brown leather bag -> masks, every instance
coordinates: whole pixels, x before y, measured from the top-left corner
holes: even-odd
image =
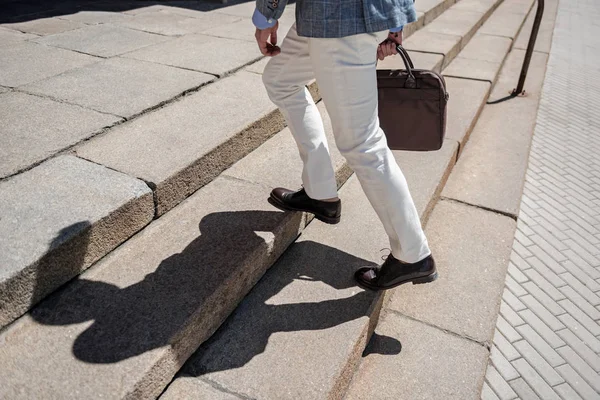
[[[415,69],[411,59],[406,51],[402,46],[398,45],[397,50],[404,62],[406,70],[377,70],[378,100],[380,125],[385,133],[389,147],[393,150],[426,151],[433,151],[441,148],[444,140],[446,125],[446,108],[449,96],[447,92],[444,78],[434,71]]]

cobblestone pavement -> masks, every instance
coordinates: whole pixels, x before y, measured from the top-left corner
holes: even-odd
[[[481,399],[600,399],[600,115],[600,7],[598,0],[562,0],[560,4],[549,62],[531,152],[517,229],[490,361]]]

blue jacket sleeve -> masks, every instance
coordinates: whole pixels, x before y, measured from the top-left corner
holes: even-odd
[[[403,26],[399,26],[401,27],[397,27],[389,30],[391,31],[389,32],[396,33],[394,32],[399,32],[403,30]],[[416,0],[413,0],[413,4],[415,1]]]

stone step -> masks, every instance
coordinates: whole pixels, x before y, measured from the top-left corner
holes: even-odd
[[[42,163],[25,174],[46,174],[45,159],[84,140],[74,151],[79,158],[128,175],[132,181],[152,188],[152,194],[143,198],[142,211],[133,210],[135,222],[95,227],[104,220],[98,216],[118,215],[129,221],[121,210],[122,204],[111,197],[106,199],[115,208],[107,210],[103,200],[82,204],[73,188],[86,187],[68,174],[60,185],[46,185],[22,201],[46,212],[33,216],[28,209],[14,206],[14,217],[26,226],[30,223],[46,227],[50,240],[35,241],[30,235],[12,236],[3,245],[15,249],[26,248],[31,250],[23,260],[11,254],[4,269],[12,275],[0,277],[0,286],[11,292],[18,275],[18,289],[2,297],[0,329],[25,312],[38,301],[112,250],[149,222],[148,218],[161,216],[283,129],[285,120],[267,97],[261,78],[266,59],[238,70],[246,64],[259,59],[245,36],[243,48],[252,49],[242,55],[234,45],[234,55],[221,54],[228,60],[200,57],[192,58],[203,65],[173,65],[191,60],[154,59],[167,53],[164,42],[181,49],[186,47],[191,37],[183,36],[104,60],[24,41],[19,47],[1,51],[13,51],[11,57],[0,57],[11,68],[1,68],[0,81],[6,77],[14,89],[0,95],[5,106],[0,112],[7,112],[3,133],[11,137],[30,137],[27,147],[8,139],[9,148],[0,150],[0,179],[28,168],[33,163]],[[192,29],[189,18],[200,21],[192,27],[202,33],[192,36],[203,53],[213,54],[208,36],[218,41],[223,32],[205,32],[207,13],[173,6],[152,6],[141,9],[132,14],[82,12],[64,17],[80,24],[107,22],[136,29],[134,33],[173,35],[184,31],[155,31],[167,25],[170,29]],[[49,274],[42,290],[33,291],[39,285],[37,267],[45,263],[40,257],[52,257],[58,250],[48,245],[63,227],[72,234],[64,237],[66,247],[85,258],[85,264],[72,259],[61,258],[60,272]],[[53,36],[56,19],[19,23],[18,30],[37,32],[45,26],[49,30],[42,39],[67,48],[75,46],[93,46],[97,42],[76,41],[72,29]],[[248,23],[252,5],[244,3],[209,11],[218,20],[229,17]],[[71,226],[75,211],[68,213],[59,207],[36,203],[38,199],[61,197],[61,184],[72,194],[64,199],[67,209],[81,210],[80,220],[92,224]],[[18,73],[22,66],[14,63],[14,57],[24,57],[23,63],[39,54],[40,48],[44,49],[41,65],[48,64],[53,68],[32,68],[26,81],[10,81],[23,76]],[[99,246],[87,246],[72,239],[92,228],[111,236]],[[173,102],[172,97],[207,83],[206,71],[225,77]],[[428,8],[421,6],[420,22],[409,28],[413,31],[434,18]],[[417,59],[421,65],[433,68],[441,56],[421,54]],[[454,0],[443,0],[431,4],[437,11],[447,8]],[[320,97],[315,82],[308,86],[317,101]],[[0,229],[10,231],[13,226],[3,219]],[[70,62],[61,59],[63,52],[77,58]],[[164,102],[170,103],[152,112],[145,111]],[[115,124],[111,129],[86,141],[90,137]],[[341,168],[340,178],[349,174],[349,170]],[[16,201],[16,194],[7,190],[7,196]],[[138,94],[132,101],[126,94],[132,92]],[[97,25],[84,25],[85,33]],[[128,44],[124,37],[116,44]],[[293,6],[286,12],[293,17]],[[39,141],[39,131],[46,140]]]
[[[403,31],[404,38],[408,38],[414,33],[426,25],[430,23],[450,7],[458,0],[423,0],[415,3],[415,9],[417,12],[418,19],[417,21],[406,26],[406,27]]]
[[[526,10],[531,10],[532,0],[505,0],[492,14],[488,20],[476,33],[471,40],[442,72],[447,81],[458,77],[462,82],[462,90],[457,90],[454,95],[466,100],[470,96],[474,102],[482,95],[487,98],[491,89],[496,91],[491,97],[495,99],[502,97],[501,91],[505,90],[507,96],[509,92],[504,86],[500,89],[495,88],[500,75],[500,71],[507,59],[508,54],[517,42],[513,38],[490,32],[486,27],[491,21],[495,24],[501,25],[503,21],[521,29],[524,25],[527,14]],[[468,135],[460,136],[460,132],[472,132],[485,105],[483,101],[480,108],[476,110],[477,114],[473,118],[464,110],[455,110],[456,115],[462,115],[466,117],[456,118],[448,121],[448,130],[447,135],[458,140],[461,145],[458,152],[461,153],[468,139]],[[516,64],[511,72],[505,72],[506,79],[513,80],[515,87],[518,79],[518,73]],[[473,123],[468,129],[458,129],[458,136],[453,131],[452,122],[459,123]],[[531,29],[522,29],[518,38],[529,37]],[[484,87],[479,84],[487,81],[487,91],[483,94]],[[450,101],[449,108],[450,114],[452,105]],[[470,84],[465,84],[465,80]]]
[[[493,15],[481,28],[480,33],[490,35],[500,36],[515,39],[523,26],[524,20],[534,4],[535,0],[514,0],[504,2]]]

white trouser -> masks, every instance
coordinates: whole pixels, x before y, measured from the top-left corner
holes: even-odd
[[[305,85],[315,78],[332,123],[336,145],[356,174],[368,198],[382,222],[389,237],[392,253],[396,259],[411,263],[419,261],[431,253],[404,176],[389,149],[383,131],[379,128],[376,77],[376,46],[387,37],[387,32],[357,35],[341,38],[307,38],[298,36],[295,25],[290,30],[281,46],[281,54],[272,58],[264,71],[263,80],[272,101],[282,110],[297,143],[304,166],[302,175],[303,185],[309,197],[316,199],[337,198],[337,186],[321,116]]]

